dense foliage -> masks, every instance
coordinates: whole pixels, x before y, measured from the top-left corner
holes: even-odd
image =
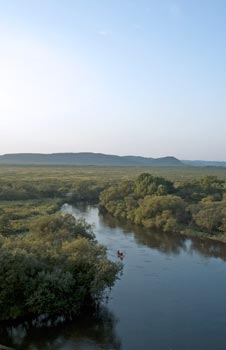
[[[98,301],[105,289],[112,286],[121,267],[107,260],[105,248],[95,242],[91,229],[86,223],[67,215],[63,216],[58,212],[63,202],[87,201],[91,202],[100,200],[100,207],[114,216],[139,225],[167,232],[178,231],[185,231],[184,227],[190,227],[195,233],[202,232],[222,238],[226,232],[226,220],[225,173],[224,169],[173,168],[165,169],[152,168],[152,175],[139,168],[58,167],[0,167],[0,319],[7,319],[29,314],[50,313],[77,313],[84,304]],[[201,176],[205,171],[209,176]]]
[[[106,189],[101,193],[100,200],[100,209],[106,211],[115,217],[127,220],[139,225],[165,232],[180,232],[189,227],[199,232],[214,235],[222,235],[226,234],[226,211],[225,182],[219,179],[215,176],[207,176],[187,182],[172,182],[162,177],[154,176],[148,173],[141,173],[135,181],[122,181]]]
[[[90,201],[92,200],[97,201],[100,193],[103,189],[104,184],[97,184],[97,182],[92,180],[74,181],[67,182],[59,179],[44,179],[44,181],[35,180],[25,181],[12,181],[6,180],[0,180],[0,200],[22,200],[33,199],[56,198],[66,198],[71,201],[84,200]]]
[[[77,313],[83,304],[98,301],[105,289],[112,286],[121,266],[112,262],[107,259],[105,247],[96,243],[90,226],[83,221],[77,220],[71,215],[54,214],[39,218],[32,224],[28,233],[15,236],[0,236],[0,316],[2,320],[31,314],[50,313]]]

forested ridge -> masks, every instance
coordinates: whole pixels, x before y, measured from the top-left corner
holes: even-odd
[[[0,164],[15,164],[26,165],[30,164],[63,165],[80,165],[113,166],[158,166],[162,167],[169,166],[181,166],[184,164],[182,162],[174,157],[170,156],[158,158],[154,158],[137,156],[123,156],[104,154],[100,153],[86,152],[80,153],[61,153],[45,154],[29,153],[7,154],[0,156]]]

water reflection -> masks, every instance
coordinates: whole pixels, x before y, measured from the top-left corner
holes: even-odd
[[[83,206],[79,207],[65,206],[64,210],[95,224],[94,231],[98,241],[108,247],[108,254],[110,258],[117,259],[116,254],[118,249],[125,253],[123,276],[121,280],[117,282],[110,295],[109,306],[118,317],[117,330],[122,342],[121,350],[145,350],[149,349],[158,350],[172,349],[177,350],[188,350],[192,349],[199,350],[221,350],[226,349],[225,331],[226,317],[226,301],[225,297],[226,289],[226,283],[223,277],[226,272],[226,245],[206,239],[190,238],[180,235],[152,232],[143,228],[121,222],[109,216],[98,215],[98,208],[93,206]]]
[[[190,238],[180,235],[155,232],[119,221],[109,216],[98,215],[98,208],[93,206],[74,206],[66,205],[61,209],[95,224],[94,231],[98,241],[108,247],[108,256],[117,261],[116,251],[120,248],[125,254],[123,276],[116,284],[110,295],[108,307],[114,314],[108,311],[105,307],[101,307],[98,313],[84,313],[80,319],[63,323],[63,319],[58,318],[54,320],[40,319],[35,322],[26,322],[2,329],[0,336],[0,343],[14,347],[19,350],[98,350],[102,349],[127,350],[167,349],[182,350],[196,349],[201,350],[221,350],[226,349],[225,331],[226,319],[226,282],[223,277],[226,272],[226,245],[206,239]]]
[[[134,237],[137,244],[144,245],[150,248],[155,249],[163,253],[177,255],[179,255],[182,251],[192,255],[195,252],[204,257],[208,257],[221,258],[222,260],[226,260],[226,244],[221,242],[210,240],[212,239],[193,237],[187,237],[180,234],[170,233],[172,234],[167,233],[152,231],[129,223],[123,222],[109,215],[105,215],[99,214],[100,223],[105,226],[109,227],[113,229],[120,227],[125,235],[130,235],[134,234]],[[85,210],[85,207],[82,208]]]
[[[72,321],[65,320],[63,316],[52,318],[47,317],[44,315],[32,320],[28,320],[8,325],[6,324],[0,328],[0,343],[3,343],[8,346],[14,347],[19,350],[71,350],[76,349],[97,350],[104,349],[121,350],[121,345],[120,340],[115,332],[116,320],[113,314],[105,307],[101,306],[98,311],[92,312],[86,312],[83,316]]]
[[[226,261],[226,244],[221,242],[212,240],[207,238],[192,237],[188,237],[180,234],[159,232],[150,230],[115,218],[110,215],[98,213],[98,223],[103,231],[104,229],[108,230],[111,229],[114,231],[120,228],[125,236],[134,236],[137,245],[144,245],[148,247],[159,251],[166,254],[178,255],[182,252],[185,252],[192,255],[192,254],[196,253],[204,257],[210,257],[219,258]],[[87,219],[91,224],[91,222],[95,224],[98,210],[98,206],[91,206],[84,203],[80,203],[73,207],[67,204],[63,207],[63,211],[70,212],[80,217],[82,216]]]

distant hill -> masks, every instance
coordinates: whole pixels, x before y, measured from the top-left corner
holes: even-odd
[[[194,160],[195,161],[187,160],[182,160],[182,162],[186,165],[201,167],[213,166],[216,167],[226,167],[226,162],[218,161],[210,161]]]
[[[81,166],[83,165],[106,166],[143,166],[164,167],[168,167],[183,166],[183,163],[175,157],[149,158],[137,156],[124,156],[110,155],[98,153],[87,153],[59,153],[47,154],[29,153],[7,154],[0,156],[0,164],[17,165],[77,165]]]

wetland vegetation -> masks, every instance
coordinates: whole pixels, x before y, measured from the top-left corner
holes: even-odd
[[[0,260],[0,316],[2,320],[44,313],[54,314],[59,313],[71,313],[78,314],[81,307],[85,304],[98,303],[106,289],[112,287],[122,267],[120,264],[114,263],[107,258],[106,248],[96,242],[91,227],[84,220],[79,220],[68,214],[63,214],[59,211],[63,203],[75,203],[81,201],[100,203],[100,208],[117,218],[161,232],[180,232],[211,236],[225,241],[226,227],[225,169],[209,168],[159,168],[75,167],[14,167],[0,166]]]
[[[101,210],[111,214],[115,217],[124,220],[129,221],[137,225],[141,225],[147,228],[161,232],[180,232],[189,234],[204,235],[220,239],[225,240],[226,236],[226,204],[225,181],[213,175],[207,175],[200,178],[183,182],[166,180],[165,178],[158,176],[154,176],[148,173],[143,173],[134,180],[121,181],[104,190],[100,195],[100,206]]]

